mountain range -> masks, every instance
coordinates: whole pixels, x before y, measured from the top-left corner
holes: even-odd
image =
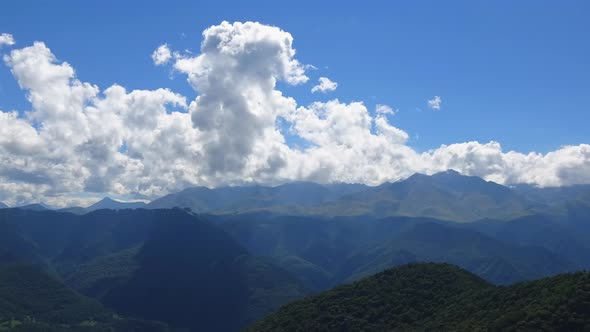
[[[426,217],[459,222],[470,222],[484,219],[507,220],[537,214],[567,215],[568,205],[574,203],[590,207],[590,185],[582,185],[558,188],[540,188],[529,186],[516,186],[511,188],[473,176],[464,176],[454,171],[450,170],[429,176],[421,174],[416,174],[402,181],[384,184],[374,187],[358,184],[335,184],[323,185],[315,183],[303,182],[290,183],[275,187],[254,186],[236,187],[224,187],[212,189],[202,187],[190,188],[155,200],[147,204],[145,208],[169,208],[176,207],[187,208],[200,213],[225,214],[264,212],[281,215],[333,216],[366,216],[377,217],[400,216]]]
[[[305,182],[292,183],[274,187],[253,186],[210,189],[201,187],[191,188],[159,198],[148,204],[146,208],[170,208],[174,207],[189,208],[195,212],[217,214],[234,214],[264,212],[281,215],[327,216],[363,216],[378,217],[401,216],[425,217],[458,222],[471,222],[483,219],[508,220],[541,213],[545,214],[562,215],[567,214],[568,204],[575,202],[590,207],[590,186],[577,186],[560,188],[539,188],[528,186],[518,186],[511,188],[473,176],[464,176],[454,171],[450,170],[429,176],[421,174],[416,174],[404,180],[393,183],[387,183],[374,187],[356,184],[323,185]]]
[[[553,227],[537,229],[538,235],[527,241],[526,235],[509,238],[505,234],[517,234],[525,232],[521,219],[490,224],[485,222],[464,224],[426,218],[406,217],[373,218],[367,217],[338,217],[332,218],[297,216],[276,216],[260,214],[227,216],[211,215],[207,217],[222,228],[254,255],[273,258],[280,266],[304,280],[311,289],[320,290],[357,279],[399,264],[421,261],[450,262],[468,270],[495,284],[506,284],[543,277],[590,267],[587,257],[590,249],[590,244],[580,240],[585,236],[583,227],[562,225],[559,220],[546,221]],[[555,241],[543,241],[543,238],[550,238],[556,233]],[[577,241],[566,242],[570,238],[581,238]]]
[[[59,211],[72,213],[77,214],[83,214],[102,209],[118,210],[127,209],[131,209],[146,208],[146,203],[141,201],[133,202],[125,202],[114,200],[109,197],[106,197],[101,200],[97,202],[92,205],[85,208],[81,207],[71,207],[67,208],[59,209]]]
[[[273,187],[258,186],[226,187],[212,189],[201,187],[190,188],[177,193],[171,194],[155,200],[148,204],[146,208],[169,208],[173,207],[188,208],[195,212],[209,212],[216,211],[222,213],[244,212],[264,210],[279,212],[296,211],[320,205],[340,198],[347,195],[366,190],[366,186],[358,184],[331,184],[325,185],[309,182],[295,182]]]
[[[49,317],[25,303],[20,307],[10,303],[0,308],[0,327],[17,324],[31,330],[75,330],[89,324],[109,330],[124,331],[140,326],[146,330],[237,331],[262,318],[289,302],[336,287],[346,287],[396,266],[419,262],[450,263],[465,271],[452,270],[458,280],[478,280],[471,289],[478,294],[489,292],[497,297],[508,296],[497,287],[573,272],[590,268],[590,185],[559,188],[507,187],[475,177],[462,176],[453,170],[429,176],[417,174],[403,181],[372,187],[354,184],[322,184],[299,182],[274,187],[254,186],[216,188],[190,188],[147,203],[120,202],[107,198],[87,208],[54,209],[42,204],[0,209],[0,269],[18,269],[25,279],[30,277],[44,285],[51,285],[49,293],[26,295],[18,284],[10,284],[4,289],[49,304],[62,297],[70,299],[72,316],[62,323],[56,316]],[[415,316],[418,307],[391,326],[413,329],[452,326],[444,318],[458,313],[442,311],[443,318],[431,320]],[[486,317],[477,317],[472,326],[505,326]],[[286,319],[281,308],[279,315],[256,326],[277,326],[267,323]],[[428,289],[428,296],[440,296],[437,287]],[[93,311],[86,310],[87,303],[94,303]],[[494,306],[487,315],[501,310]]]
[[[471,222],[483,220],[510,220],[527,216],[540,214],[566,217],[574,206],[590,207],[590,185],[582,185],[554,188],[539,188],[527,185],[519,185],[508,187],[473,176],[464,176],[452,170],[430,175],[416,174],[404,180],[372,187],[360,184],[320,184],[309,182],[294,182],[273,187],[263,186],[242,186],[213,188],[199,187],[188,188],[179,192],[169,194],[148,203],[140,202],[120,202],[107,197],[87,208],[77,207],[64,208],[59,211],[82,214],[101,209],[145,208],[150,209],[188,208],[197,213],[226,215],[245,214],[264,212],[276,215],[319,216],[326,217],[349,216],[361,216],[381,218],[395,216],[424,217],[457,222]],[[20,208],[40,210],[51,208],[46,205],[34,204]]]
[[[177,328],[196,330],[235,331],[290,300],[309,294],[304,284],[268,260],[252,256],[221,229],[211,225],[205,220],[179,209],[159,210],[99,210],[80,216],[68,213],[17,209],[2,209],[0,213],[0,265],[23,264],[35,266],[73,290],[93,298],[122,315],[166,322]]]

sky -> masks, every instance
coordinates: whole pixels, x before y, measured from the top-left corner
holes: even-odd
[[[402,179],[416,172],[429,174],[449,168],[504,184],[527,183],[539,186],[559,186],[590,182],[589,110],[590,82],[589,3],[585,1],[369,1],[335,6],[325,1],[299,1],[281,5],[276,2],[107,1],[91,4],[74,1],[13,1],[0,4],[0,183],[0,200],[13,205],[40,201],[57,205],[87,204],[105,194],[124,199],[149,199],[194,185],[216,186],[252,183],[275,184],[296,180],[376,184]]]

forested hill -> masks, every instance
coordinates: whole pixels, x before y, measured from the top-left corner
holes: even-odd
[[[36,267],[13,264],[0,266],[0,331],[42,331],[46,332],[75,331],[97,332],[101,331],[142,332],[150,332],[171,331],[164,323],[127,319],[116,315],[110,310],[105,308],[97,301],[80,295],[71,290]]]
[[[468,272],[451,265],[428,263],[406,265],[388,270],[354,283],[342,286],[282,307],[279,311],[250,327],[246,331],[302,331],[485,331],[590,331],[590,273],[586,272],[559,275],[554,277],[507,286],[494,286]]]

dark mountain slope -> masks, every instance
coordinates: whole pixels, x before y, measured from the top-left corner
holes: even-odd
[[[531,246],[519,246],[507,244],[473,231],[438,223],[417,223],[396,235],[392,239],[384,244],[368,250],[363,250],[349,258],[350,262],[360,262],[355,271],[351,271],[347,280],[354,280],[360,277],[367,276],[402,263],[427,261],[434,262],[443,262],[455,264],[495,284],[510,284],[514,282],[539,278],[576,270],[577,266],[565,258],[541,247]],[[354,264],[347,262],[349,266]]]
[[[95,298],[122,314],[153,320],[163,320],[175,327],[184,327],[196,330],[234,331],[289,301],[309,294],[306,288],[290,274],[267,260],[253,257],[222,230],[201,218],[180,209],[161,210],[129,209],[116,211],[102,209],[81,216],[53,211],[35,211],[16,209],[0,210],[0,241],[3,257],[18,257],[7,261],[24,262],[40,266],[45,265],[68,285],[78,291]]]
[[[570,261],[576,264],[578,268],[590,268],[590,245],[587,240],[590,234],[587,230],[590,226],[590,218],[578,223],[572,218],[565,219],[548,216],[538,215],[532,215],[505,222],[484,221],[471,224],[467,227],[478,231],[503,242],[519,246],[532,246],[541,247],[551,251],[563,257],[567,257]]]
[[[38,211],[43,211],[50,210],[48,207],[42,204],[34,203],[36,204],[31,204],[15,207],[17,208],[25,210]]]
[[[72,207],[70,207],[59,209],[56,211],[63,212],[71,213],[75,214],[80,215],[87,213],[86,209],[82,207],[76,206]]]
[[[78,295],[56,280],[34,267],[17,265],[1,265],[0,270],[0,331],[11,326],[16,327],[15,331],[138,331],[169,331],[164,324],[137,321],[120,318],[115,318],[113,312],[104,308],[101,304],[94,300]]]
[[[587,184],[558,187],[550,187],[540,188],[528,185],[520,185],[514,186],[514,190],[530,200],[549,205],[554,204],[562,204],[569,201],[576,201],[585,202],[586,204],[590,204],[590,185]]]
[[[401,266],[348,285],[341,286],[318,295],[286,305],[277,312],[250,327],[247,331],[361,331],[485,331],[580,331],[590,329],[590,273],[567,274],[506,287],[493,286],[465,271],[449,265],[432,263]]]
[[[425,218],[394,217],[382,219],[363,217],[335,218],[266,216],[262,214],[232,216],[215,216],[214,220],[248,250],[256,255],[271,257],[282,267],[306,282],[309,287],[320,290],[369,275],[400,264],[424,261],[449,262],[465,268],[494,283],[502,284],[554,275],[579,269],[578,262],[538,245],[521,245],[505,242],[466,228],[469,224],[460,224]]]
[[[5,209],[0,212],[0,264],[9,264],[18,263],[33,264],[40,267],[47,272],[52,270],[46,258],[40,253],[39,246],[24,232],[19,224],[5,217],[7,212],[13,209]]]
[[[173,322],[176,326],[201,328],[207,330],[236,330],[243,318],[243,311],[247,304],[248,289],[246,281],[242,277],[235,260],[247,253],[221,231],[202,222],[195,222],[192,217],[186,214],[179,214],[163,222],[156,222],[148,239],[140,250],[136,258],[139,267],[126,283],[114,288],[104,298],[105,303],[123,313],[139,317],[152,317],[158,320]],[[232,321],[223,319],[223,317],[233,317]]]
[[[131,316],[146,317],[167,322],[174,326],[199,330],[234,331],[289,300],[308,294],[303,285],[282,270],[248,255],[246,251],[221,230],[180,210],[149,210],[141,213],[155,213],[163,217],[153,221],[153,225],[146,236],[146,241],[136,250],[130,249],[94,263],[89,270],[104,271],[108,265],[113,273],[107,278],[97,280],[85,290],[102,293],[103,302],[121,312]],[[111,282],[112,288],[105,287],[104,282]],[[133,213],[128,210],[119,213]],[[126,277],[125,271],[131,272]],[[89,272],[86,265],[84,271]],[[260,282],[267,279],[267,283]],[[125,233],[120,230],[116,233]]]

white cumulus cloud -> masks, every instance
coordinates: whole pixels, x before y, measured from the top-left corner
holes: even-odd
[[[363,102],[343,102],[337,99],[300,105],[277,88],[278,81],[294,86],[308,81],[305,71],[308,67],[296,60],[292,34],[278,28],[254,22],[236,23],[223,22],[204,30],[199,54],[172,57],[168,59],[199,95],[192,101],[168,89],[131,90],[116,84],[104,89],[78,78],[72,65],[56,58],[48,46],[41,42],[11,51],[3,60],[30,101],[30,111],[23,113],[0,111],[0,200],[11,205],[42,201],[55,205],[82,204],[101,194],[149,199],[194,185],[214,186],[250,183],[275,184],[296,180],[376,184],[402,179],[416,172],[429,174],[452,168],[469,175],[475,175],[504,184],[527,183],[547,187],[590,182],[590,145],[565,146],[547,153],[504,151],[498,142],[467,142],[441,146],[427,152],[418,152],[407,145],[409,134],[391,123],[387,116],[395,112],[390,106],[380,105],[371,113]],[[308,144],[303,147],[291,146],[285,137],[285,131]]]
[[[15,44],[15,41],[12,35],[7,33],[4,33],[0,34],[0,49],[3,45],[7,45],[10,46]]]
[[[168,63],[172,57],[173,56],[171,51],[167,44],[163,44],[158,47],[152,54],[152,59],[155,65],[162,65]]]
[[[318,80],[319,84],[313,87],[311,90],[312,93],[319,92],[325,93],[328,92],[335,91],[338,85],[339,84],[335,82],[326,77],[320,77]]]

